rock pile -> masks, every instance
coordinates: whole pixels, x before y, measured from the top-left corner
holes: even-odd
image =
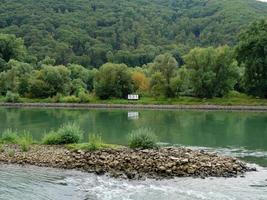
[[[5,145],[0,155],[0,163],[11,163],[24,165],[26,164],[46,167],[50,167],[68,169],[74,169],[101,174],[108,174],[114,177],[122,177],[132,179],[138,179],[146,177],[151,178],[195,177],[199,177],[203,178],[208,177],[234,177],[255,169],[249,167],[244,163],[234,158],[219,155],[215,153],[209,153],[202,151],[198,151],[185,148],[164,148],[149,150],[134,150],[126,148],[118,149],[108,149],[91,152],[85,152],[80,150],[76,151],[71,151],[62,146],[48,146],[36,145],[32,146],[28,152],[22,152],[18,146],[14,145]],[[11,156],[10,151],[14,151]]]

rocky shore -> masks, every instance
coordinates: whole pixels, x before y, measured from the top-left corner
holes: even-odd
[[[209,153],[202,151],[198,151],[185,148],[164,148],[149,150],[132,150],[127,148],[115,149],[107,149],[91,152],[86,152],[79,150],[73,151],[63,146],[32,145],[28,152],[22,152],[20,148],[16,145],[3,145],[3,146],[0,152],[0,163],[7,164],[33,165],[37,166],[67,169],[74,169],[81,170],[86,172],[95,173],[100,175],[107,174],[111,176],[131,179],[154,178],[158,179],[162,178],[185,177],[199,177],[203,178],[208,177],[235,177],[249,171],[254,171],[255,169],[249,167],[244,163],[234,158],[223,156],[213,153]]]

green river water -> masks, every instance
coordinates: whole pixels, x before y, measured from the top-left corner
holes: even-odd
[[[106,177],[101,177],[90,174],[85,174],[80,172],[30,167],[24,167],[5,165],[0,166],[0,199],[71,199],[96,199],[107,200],[116,199],[120,200],[143,199],[167,199],[171,200],[180,199],[248,199],[267,200],[267,113],[261,112],[194,111],[168,110],[132,110],[116,109],[112,110],[102,109],[73,109],[17,108],[0,108],[0,132],[8,128],[31,131],[35,140],[40,141],[44,134],[50,130],[55,129],[68,122],[77,122],[84,131],[83,141],[88,141],[89,134],[96,133],[101,134],[104,141],[108,143],[121,144],[127,144],[128,133],[138,128],[145,127],[152,129],[158,137],[161,143],[178,146],[186,146],[197,149],[203,149],[241,158],[258,168],[258,172],[248,173],[245,178],[227,179],[213,178],[204,180],[188,178],[160,181],[151,180],[141,181],[133,181],[117,180]]]

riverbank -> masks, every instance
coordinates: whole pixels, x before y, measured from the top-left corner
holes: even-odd
[[[263,106],[257,105],[259,106],[251,105],[212,105],[208,104],[198,105],[167,105],[145,104],[104,104],[76,103],[0,103],[0,107],[14,107],[18,108],[25,107],[33,107],[39,108],[37,107],[52,108],[74,108],[89,109],[96,108],[117,109],[164,109],[169,110],[167,109],[196,110],[222,110],[243,111],[260,111],[267,112],[267,106]]]
[[[64,146],[32,145],[28,152],[23,152],[18,145],[3,145],[0,154],[0,163],[5,164],[33,165],[35,166],[68,169],[74,169],[101,175],[106,174],[110,176],[131,179],[151,178],[155,179],[181,177],[199,177],[203,178],[208,177],[235,177],[249,171],[256,171],[235,158],[223,156],[213,153],[209,153],[202,151],[193,150],[185,148],[163,148],[147,150],[133,150],[125,147],[116,149],[104,149],[96,151],[92,151],[72,150]]]

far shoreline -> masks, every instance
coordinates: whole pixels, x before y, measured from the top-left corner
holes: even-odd
[[[23,108],[66,108],[89,109],[138,109],[161,110],[196,110],[219,111],[252,111],[267,112],[267,106],[259,105],[228,105],[206,104],[194,104],[190,105],[184,104],[172,104],[174,105],[168,104],[141,104],[135,103],[131,104],[101,103],[0,103],[0,107]]]

